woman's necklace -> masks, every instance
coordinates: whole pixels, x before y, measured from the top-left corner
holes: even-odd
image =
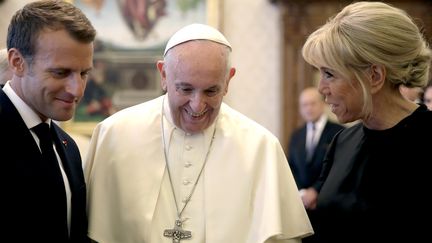
[[[184,201],[183,207],[179,210],[173,184],[172,177],[170,171],[168,160],[164,126],[164,104],[165,98],[164,96],[162,103],[161,123],[162,137],[163,146],[164,152],[164,156],[169,178],[171,189],[174,199],[176,208],[177,216],[173,229],[168,229],[164,230],[164,236],[166,237],[173,238],[173,243],[179,243],[183,239],[188,239],[192,237],[192,231],[183,230],[182,225],[184,221],[181,217],[184,210],[188,204],[195,190],[201,175],[205,166],[207,162],[208,158],[215,136],[216,128],[216,124],[215,124],[212,136],[209,147],[205,156],[204,161],[197,177],[191,191]]]

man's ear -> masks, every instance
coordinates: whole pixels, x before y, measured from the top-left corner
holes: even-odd
[[[225,87],[224,94],[225,96],[228,92],[228,89],[231,78],[232,79],[236,72],[236,69],[233,67],[231,67],[228,75],[229,75],[226,81],[226,85]]]
[[[370,67],[370,81],[371,93],[374,94],[380,90],[383,86],[385,82],[386,76],[386,70],[384,66],[382,65],[377,65],[375,64]]]
[[[8,52],[8,57],[9,65],[14,74],[20,77],[22,77],[25,71],[26,65],[25,60],[21,53],[15,48],[11,48]]]
[[[166,76],[165,65],[164,61],[157,61],[156,65],[160,75],[160,84],[163,91],[165,92],[167,91]]]

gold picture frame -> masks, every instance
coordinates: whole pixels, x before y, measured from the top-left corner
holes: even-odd
[[[221,28],[221,18],[222,0],[195,0],[191,1],[173,0],[142,0],[153,19],[147,18],[153,24],[151,28],[140,27],[137,21],[128,19],[127,12],[134,8],[124,9],[126,0],[103,1],[105,5],[101,5],[101,1],[79,0],[70,1],[80,8],[87,16],[95,27],[97,34],[95,43],[94,66],[93,75],[87,84],[86,93],[79,105],[74,118],[69,121],[61,123],[62,127],[69,132],[90,137],[97,123],[119,110],[157,97],[162,94],[159,82],[160,78],[156,66],[157,60],[162,59],[163,50],[169,37],[178,29],[184,25],[196,22],[201,23],[206,23],[217,28]],[[122,14],[124,19],[120,21],[121,15],[117,21],[113,13]],[[127,39],[126,31],[132,32],[130,39]],[[155,19],[155,13],[162,13],[159,19]],[[93,100],[100,99],[99,104],[93,105]],[[102,84],[97,84],[96,80],[103,80]],[[185,20],[179,18],[187,16]]]

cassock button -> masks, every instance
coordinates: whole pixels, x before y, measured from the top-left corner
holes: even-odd
[[[192,146],[190,145],[186,145],[185,149],[188,151],[190,151],[192,148]]]
[[[188,168],[193,164],[190,162],[186,162],[184,166],[187,168]]]
[[[183,181],[183,185],[187,185],[191,183],[189,180],[185,179]]]

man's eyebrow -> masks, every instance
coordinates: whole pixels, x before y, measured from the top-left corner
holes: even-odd
[[[180,82],[175,84],[177,86],[193,86],[191,84],[184,82]]]

